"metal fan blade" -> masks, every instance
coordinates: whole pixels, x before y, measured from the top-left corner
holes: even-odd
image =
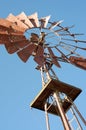
[[[30,20],[34,27],[39,27],[39,23],[38,16],[37,12],[29,16],[28,17],[29,21]]]
[[[34,45],[36,44],[30,43],[28,46],[17,53],[20,59],[24,62],[26,62],[32,54],[36,48],[38,46]]]
[[[10,31],[11,32],[15,31],[11,28],[12,23],[10,21],[3,19],[0,18],[0,31],[2,31],[6,32],[4,31],[9,32]]]
[[[85,59],[81,57],[70,56],[69,58],[70,62],[78,67],[86,70],[86,59]]]
[[[16,25],[21,27],[24,31],[28,29],[28,27],[23,23],[19,20],[18,21],[17,17],[12,14],[9,14],[9,15],[6,19],[16,24]]]
[[[57,60],[57,59],[52,50],[49,46],[48,49],[48,50],[50,54],[50,58],[51,58],[53,65],[54,63],[57,67],[61,67],[58,61]]]
[[[18,36],[22,36],[24,35],[20,32],[16,32],[18,33],[14,32],[2,31],[0,31],[0,34],[5,35],[9,35],[7,36],[13,35]]]
[[[34,59],[38,64],[38,65],[43,66],[45,60],[44,55],[44,48],[41,46],[39,44],[36,52],[36,56],[35,54]]]
[[[0,34],[0,39],[1,43],[4,43],[5,44],[9,42],[13,42],[20,41],[20,39],[23,40],[27,39],[24,37],[26,36],[20,35],[15,34],[17,35],[10,35],[4,34]]]
[[[46,27],[51,16],[50,15],[45,17],[44,17],[40,19],[41,23],[40,27],[42,28],[46,28]]]
[[[22,37],[23,35],[22,36],[20,32],[16,33],[12,32],[10,34],[6,31],[0,31],[0,44],[5,44],[9,42],[9,41],[13,39],[13,37],[18,38],[18,37]]]
[[[63,20],[58,21],[50,24],[52,25],[48,28],[50,29],[53,29],[54,28],[63,22]]]
[[[12,42],[5,44],[5,47],[9,54],[10,53],[11,54],[17,52],[18,50],[23,48],[29,44],[29,41],[27,40],[21,40],[23,41]]]
[[[16,25],[9,21],[5,19],[1,19],[0,17],[0,30],[2,31],[6,31],[11,33],[12,32],[17,32],[15,33],[20,32],[22,35],[23,33],[23,31],[21,27]]]
[[[23,12],[17,16],[15,16],[29,28],[32,28],[33,26],[33,25],[24,12]]]

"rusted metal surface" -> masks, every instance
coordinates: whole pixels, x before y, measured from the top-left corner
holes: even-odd
[[[33,107],[44,111],[44,104],[46,100],[46,102],[48,107],[48,111],[49,113],[57,115],[61,117],[65,129],[70,130],[70,128],[68,124],[67,125],[67,120],[65,114],[69,109],[72,105],[71,102],[67,102],[66,96],[63,101],[63,99],[61,99],[59,94],[63,94],[69,97],[74,101],[81,92],[81,89],[75,87],[71,85],[66,84],[58,80],[58,78],[54,72],[52,68],[53,64],[60,68],[61,67],[59,61],[65,62],[66,63],[70,63],[76,66],[86,70],[86,59],[81,57],[77,52],[79,51],[75,51],[78,49],[86,51],[86,47],[82,47],[74,44],[79,42],[82,43],[86,43],[86,41],[82,40],[78,40],[75,36],[80,34],[71,33],[69,29],[74,26],[68,27],[61,26],[62,20],[54,22],[50,22],[50,16],[43,17],[40,19],[38,19],[38,15],[37,13],[31,14],[33,15],[28,16],[23,12],[18,15],[9,14],[7,18],[5,19],[1,19],[0,17],[0,44],[4,44],[4,45],[6,49],[9,54],[17,53],[18,57],[24,62],[28,60],[30,56],[33,56],[34,61],[38,64],[37,69],[41,71],[43,88],[35,99],[31,104],[31,107]],[[49,99],[51,95],[54,96],[54,100],[56,97],[56,102],[52,104],[46,99]],[[70,39],[66,38],[64,38],[64,36],[68,36],[72,37]],[[66,43],[65,41],[70,41],[70,43]],[[78,56],[80,57],[75,57]]]
[[[11,54],[17,52],[18,55],[22,61],[26,62],[28,58],[29,58],[31,54],[34,58],[33,58],[40,67],[45,63],[50,62],[48,63],[53,64],[57,66],[57,67],[61,67],[59,61],[70,63],[79,67],[86,70],[86,60],[78,57],[77,60],[74,56],[74,58],[71,57],[73,53],[74,55],[76,50],[77,49],[86,50],[86,46],[85,48],[83,47],[74,46],[74,44],[69,45],[64,42],[65,41],[61,42],[60,40],[68,40],[72,42],[81,42],[86,43],[86,41],[80,40],[75,39],[75,35],[76,34],[71,33],[69,29],[72,27],[65,27],[61,26],[61,24],[63,21],[63,20],[52,22],[50,20],[50,15],[42,18],[38,19],[38,15],[37,12],[29,16],[28,16],[23,12],[21,12],[21,13],[17,15],[9,14],[7,18],[6,19],[0,18],[0,44],[4,44],[7,51],[7,52]],[[62,32],[63,35],[62,36],[66,36],[65,34],[69,35],[70,37],[74,38],[74,39],[60,38]],[[69,51],[68,55],[65,54],[65,50],[63,53],[64,48],[67,51]],[[58,52],[56,53],[60,53],[58,57],[54,51],[54,50]],[[48,41],[48,39],[53,38],[54,36],[56,40],[52,39]],[[31,43],[32,44],[28,46],[29,43]],[[59,45],[60,47],[62,50],[59,49]],[[57,43],[55,43],[53,47],[53,44],[55,42]],[[73,48],[72,50],[70,49]],[[28,34],[28,38],[27,36]],[[31,52],[30,50],[31,48]],[[25,52],[26,50],[26,54]],[[70,58],[69,57],[70,54]]]
[[[22,35],[24,31],[24,29],[23,29],[19,26],[15,24],[12,23],[14,22],[11,22],[5,19],[1,19],[0,17],[0,31],[6,31],[10,33],[13,32],[17,32],[15,33],[20,32]]]
[[[29,43],[29,41],[27,40],[20,40],[22,41],[13,42],[9,42],[5,44],[5,49],[6,47],[7,52],[11,54],[16,52],[20,50],[24,47],[28,45]]]
[[[58,61],[56,56],[54,54],[51,48],[48,48],[49,54],[50,52],[50,57],[52,61],[52,63],[56,65],[57,67],[61,67]]]
[[[34,56],[34,60],[41,66],[43,66],[45,60],[44,55],[44,48],[43,47],[39,45],[36,51],[36,55]]]
[[[24,24],[24,23],[19,20],[18,19],[17,17],[12,14],[8,14],[10,15],[6,18],[7,20],[12,22],[16,25],[20,27],[25,31],[25,30],[29,28]]]
[[[29,21],[30,20],[34,27],[39,27],[39,23],[38,16],[37,12],[29,16],[28,17]]]
[[[37,46],[34,44],[32,43],[28,45],[28,46],[17,53],[20,59],[24,62],[26,62],[32,54],[34,50],[35,50]]]
[[[30,20],[29,20],[24,12],[22,12],[22,13],[16,16],[19,20],[25,24],[28,28],[30,28],[34,27]]]
[[[50,19],[50,15],[45,17],[44,17],[40,19],[41,23],[40,27],[42,28],[46,28],[49,20]]]
[[[86,59],[85,59],[81,57],[70,56],[69,60],[78,67],[79,67],[86,70]]]
[[[4,43],[5,44],[9,42],[16,42],[21,40],[19,39],[24,40],[25,40],[25,36],[21,35],[10,35],[4,34],[0,34],[0,39],[1,43]]]

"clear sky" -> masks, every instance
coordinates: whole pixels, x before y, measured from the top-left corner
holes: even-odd
[[[35,71],[36,64],[31,57],[27,63],[24,63],[18,58],[16,54],[10,55],[8,54],[3,46],[0,46],[0,130],[46,130],[45,116],[43,111],[42,113],[41,111],[35,109],[31,109],[29,105],[41,89],[41,79],[40,72],[36,70]],[[86,0],[30,0],[2,0],[0,3],[0,17],[2,18],[6,18],[9,14],[10,13],[14,13],[12,14],[17,15],[23,11],[28,15],[29,15],[35,12],[38,12],[39,18],[44,16],[51,15],[51,19],[54,20],[60,20],[64,19],[64,25],[69,25],[69,26],[74,24],[76,32],[83,33],[85,34],[82,38],[86,41]],[[79,97],[77,98],[75,102],[80,111],[86,120],[86,100],[85,102],[86,96],[86,73],[85,71],[75,67],[71,65],[63,64],[61,69],[55,69],[55,71],[58,76],[60,80],[73,85],[79,87],[83,90]],[[63,130],[60,120],[58,117],[51,115],[50,118],[51,130],[60,129],[58,130]],[[84,126],[84,130],[86,129]]]

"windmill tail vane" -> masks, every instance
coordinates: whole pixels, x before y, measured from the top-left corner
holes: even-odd
[[[28,62],[26,61],[32,56],[34,57],[34,61],[39,65],[37,66],[43,67],[45,63],[53,64],[57,66],[57,67],[61,67],[60,63],[58,62],[65,62],[70,63],[78,67],[86,70],[86,58],[85,58],[78,54],[79,51],[78,50],[80,49],[84,51],[86,50],[86,47],[82,47],[81,44],[83,45],[86,41],[76,39],[77,34],[78,35],[82,35],[83,34],[73,33],[69,30],[74,26],[69,27],[65,27],[61,25],[63,21],[64,20],[60,20],[55,22],[51,22],[50,19],[51,16],[50,15],[39,19],[38,16],[37,12],[29,16],[28,16],[23,12],[16,16],[12,14],[12,13],[7,16],[7,18],[0,18],[0,42],[1,46],[3,43],[6,49],[9,54],[17,53],[18,57],[24,62]],[[28,37],[27,39],[26,34],[27,32]],[[79,45],[80,43],[80,47]]]

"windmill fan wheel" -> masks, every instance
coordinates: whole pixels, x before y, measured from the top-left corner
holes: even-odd
[[[64,62],[73,64],[74,65],[83,69],[86,69],[86,60],[82,55],[86,50],[85,45],[86,41],[80,40],[77,39],[77,36],[83,34],[73,33],[71,32],[71,28],[75,27],[73,26],[66,26],[66,27],[61,25],[63,21],[64,20],[59,20],[55,22],[51,22],[50,19],[50,15],[39,19],[37,13],[31,14],[33,15],[28,16],[23,12],[16,16],[10,13],[6,19],[0,19],[0,42],[1,46],[3,43],[6,49],[9,54],[17,53],[17,54],[22,61],[25,62],[29,59],[30,55],[34,57],[34,61],[38,64],[38,66],[42,67],[45,63],[52,64],[56,65],[57,67],[61,67],[60,62]],[[81,51],[80,53],[79,55],[79,51]]]

